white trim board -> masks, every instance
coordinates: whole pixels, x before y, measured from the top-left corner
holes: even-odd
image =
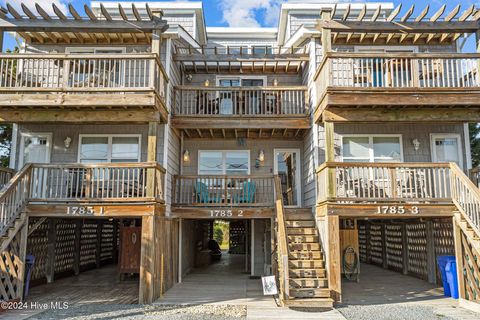
[[[108,139],[108,149],[107,162],[111,162],[112,158],[111,159],[112,143],[113,138],[122,137],[134,137],[138,138],[138,153],[137,162],[141,162],[142,144],[142,135],[140,134],[79,134],[78,140],[77,159],[77,163],[81,163],[80,155],[81,153],[82,138],[87,137],[107,137]]]

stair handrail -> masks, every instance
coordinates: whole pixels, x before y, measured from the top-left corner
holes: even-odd
[[[470,225],[476,234],[480,237],[480,190],[462,170],[456,163],[450,163],[451,173],[451,194],[452,200],[461,214]]]
[[[280,178],[277,174],[274,179],[275,179],[275,204],[277,223],[277,256],[279,272],[279,277],[280,291],[279,295],[281,300],[284,301],[289,298],[289,279],[288,256],[287,235],[286,231],[283,198]]]
[[[3,188],[0,193],[0,236],[4,236],[8,229],[21,214],[28,201],[30,192],[30,180],[32,169],[32,164],[27,164],[19,171],[13,177]]]

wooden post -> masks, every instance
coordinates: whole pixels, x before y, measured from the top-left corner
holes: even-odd
[[[98,220],[97,222],[96,237],[96,247],[95,256],[96,266],[98,269],[101,265],[101,257],[102,241],[102,237],[103,221],[102,220]]]
[[[386,242],[386,223],[384,222],[382,222],[381,227],[381,233],[382,251],[382,266],[384,269],[388,269],[387,251]]]
[[[430,219],[426,221],[426,232],[427,254],[427,266],[428,278],[428,282],[431,283],[435,284],[436,282],[436,269],[435,248],[433,228],[433,221],[434,220]]]
[[[73,270],[75,275],[78,275],[80,272],[80,260],[81,240],[81,234],[83,222],[83,220],[77,219],[76,222],[75,230],[74,251],[74,257]]]
[[[149,122],[148,137],[147,162],[157,162],[157,140],[158,122]],[[155,188],[156,168],[152,167],[147,169],[147,197],[155,197]]]
[[[334,126],[334,122],[324,122],[325,136],[325,159],[326,163],[335,161],[335,149]],[[335,170],[337,169],[331,167],[327,167],[327,199],[336,198],[336,175]]]
[[[4,30],[2,29],[0,29],[0,52],[3,52],[3,48],[4,36]]]
[[[402,222],[401,230],[402,242],[402,273],[405,275],[409,274],[408,273],[408,248],[407,229],[406,225],[407,226],[405,222]]]
[[[453,229],[454,237],[455,253],[457,269],[458,286],[459,294],[459,298],[466,299],[465,288],[464,265],[463,266],[464,256],[462,242],[462,231],[458,224],[460,220],[459,213],[454,213],[453,220]]]
[[[49,222],[48,232],[47,253],[46,263],[45,268],[45,272],[47,283],[51,283],[54,281],[55,263],[55,257],[56,235],[56,226],[57,222],[56,219],[50,219]]]
[[[329,52],[331,52],[332,47],[331,40],[332,39],[331,34],[331,30],[329,29],[321,29],[321,33],[322,49],[324,55]],[[331,20],[332,18],[332,11],[334,11],[330,8],[323,8],[321,11],[320,16],[321,20],[325,21],[327,20]]]
[[[28,233],[28,228],[29,220],[27,215],[25,218],[24,224],[19,233],[20,237],[19,253],[19,257],[20,264],[18,268],[17,274],[19,279],[16,290],[17,290],[16,296],[21,298],[23,301],[23,294],[25,282],[25,271],[26,267],[25,263],[27,247]],[[3,31],[1,34],[3,35]]]
[[[475,36],[476,40],[476,52],[479,53],[480,53],[480,29],[476,32]],[[477,72],[476,77],[477,85],[480,84],[480,59],[477,59]]]
[[[118,263],[118,222],[117,220],[113,220],[113,228],[112,247],[112,262],[114,263]]]
[[[337,302],[341,302],[341,259],[340,255],[339,220],[339,216],[331,215],[326,216],[327,221],[328,233],[328,281],[332,298]]]
[[[370,224],[368,220],[365,223],[366,242],[366,262],[369,263],[371,262],[371,255],[370,236]]]

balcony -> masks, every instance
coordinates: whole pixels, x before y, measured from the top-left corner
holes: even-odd
[[[242,176],[228,175],[176,175],[173,180],[172,210],[175,216],[186,218],[235,218],[239,219],[246,218],[269,218],[273,215],[274,205],[274,175],[246,175]]]
[[[157,55],[153,54],[48,54],[2,54],[0,58],[0,85],[2,122],[51,121],[80,122],[104,121],[106,122],[119,121],[145,122],[167,120],[167,111],[165,103],[165,95],[168,78]]]
[[[432,216],[452,216],[451,168],[450,164],[430,163],[358,163],[336,162],[334,163],[324,163],[317,171],[317,207],[327,208],[328,214],[335,214],[347,217],[385,217],[392,218]]]
[[[334,122],[349,121],[473,121],[479,120],[480,95],[480,78],[478,72],[480,61],[480,54],[433,54],[398,53],[393,54],[357,53],[328,53],[321,63],[315,78],[319,99],[315,113],[315,119]]]
[[[271,129],[279,128],[286,129],[295,129],[308,128],[310,125],[308,116],[309,112],[307,87],[297,87],[200,87],[179,86],[175,88],[172,125],[180,129],[224,129],[239,128],[256,129],[260,128]]]
[[[29,215],[50,216],[113,216],[135,216],[160,213],[159,207],[165,203],[163,190],[165,170],[156,163],[99,163],[97,164],[31,164],[28,172],[30,183],[28,189],[29,199],[27,208]]]

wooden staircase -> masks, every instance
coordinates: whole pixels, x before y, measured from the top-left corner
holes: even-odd
[[[285,208],[285,221],[287,238],[288,254],[289,286],[289,298],[285,302],[286,306],[303,307],[320,307],[329,308],[333,307],[333,301],[330,297],[330,292],[326,275],[324,253],[320,243],[319,237],[314,218],[310,208],[302,209],[291,209]]]

